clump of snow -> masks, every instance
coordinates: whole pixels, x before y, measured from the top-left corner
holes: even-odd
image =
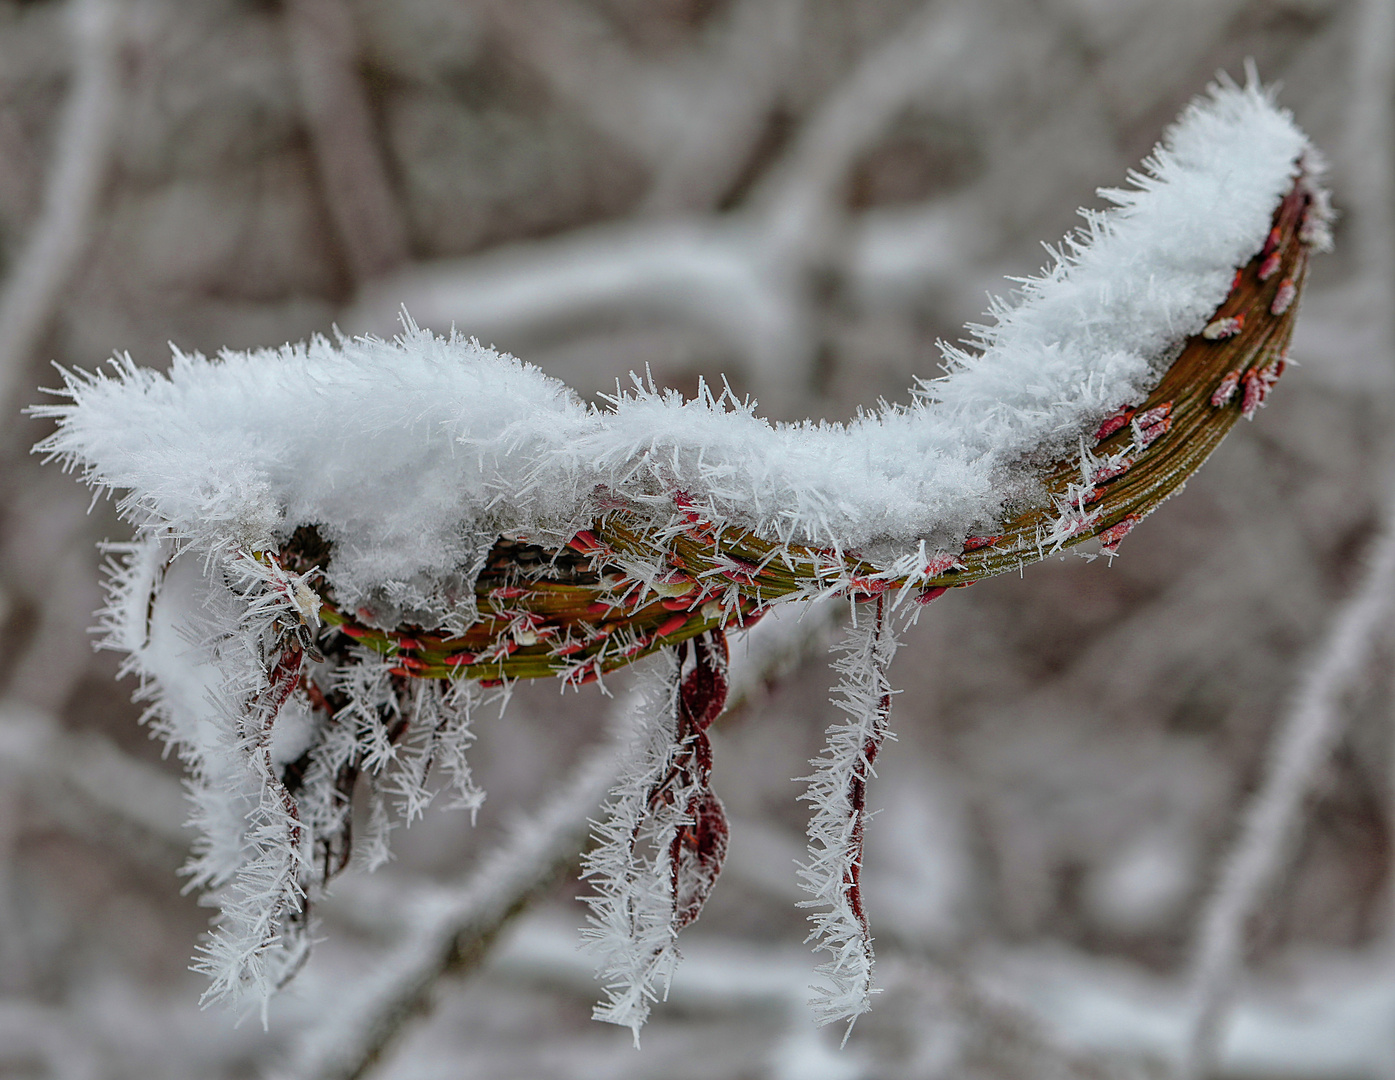
[[[97,375],[64,374],[72,404],[35,411],[58,416],[62,427],[42,448],[81,466],[89,483],[124,492],[120,508],[139,527],[209,551],[232,543],[252,551],[276,548],[300,524],[316,524],[336,548],[330,583],[344,605],[366,602],[385,590],[437,606],[437,621],[446,615],[442,589],[481,558],[482,536],[573,518],[586,493],[566,482],[568,445],[597,420],[564,386],[531,367],[454,336],[443,339],[411,326],[398,342],[314,340],[304,345],[207,357],[176,352],[168,374],[136,367],[127,356]]]
[[[1082,427],[1144,394],[1185,336],[1197,332],[1227,292],[1233,272],[1256,252],[1308,146],[1305,137],[1257,86],[1222,85],[1189,107],[1127,189],[1104,191],[1117,208],[1090,215],[1041,277],[1025,281],[1015,302],[995,304],[992,324],[974,329],[977,352],[945,346],[949,375],[920,384],[913,401],[842,423],[773,424],[725,393],[691,399],[638,386],[603,409],[585,407],[565,386],[530,367],[454,334],[441,339],[410,324],[395,342],[346,340],[206,357],[177,353],[167,375],[119,359],[106,374],[65,374],[68,403],[36,410],[59,419],[60,430],[40,448],[79,466],[91,484],[127,492],[122,507],[140,525],[205,545],[232,541],[255,551],[285,539],[296,525],[316,523],[337,548],[329,582],[346,604],[391,592],[445,619],[444,591],[459,592],[486,546],[501,530],[556,537],[587,522],[598,484],[636,495],[682,489],[721,519],[752,527],[769,538],[840,547],[898,544],[992,520],[1029,480],[1031,464],[1072,445]]]

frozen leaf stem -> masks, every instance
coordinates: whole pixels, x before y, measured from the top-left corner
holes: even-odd
[[[810,862],[799,870],[803,889],[813,897],[800,905],[822,909],[809,917],[814,926],[808,939],[831,958],[818,969],[829,985],[817,989],[813,1007],[820,1024],[847,1020],[849,1035],[856,1018],[871,1007],[873,958],[872,939],[861,890],[864,831],[868,819],[867,788],[879,750],[889,735],[888,724],[893,692],[886,673],[896,650],[896,641],[887,617],[885,597],[877,597],[871,618],[865,612],[836,649],[841,653],[832,666],[841,677],[835,688],[835,703],[846,718],[828,729],[825,752],[811,763],[815,768],[803,797],[814,807],[809,827]]]
[[[594,1018],[632,1028],[636,1044],[651,1001],[665,991],[679,958],[676,948],[677,933],[698,917],[721,869],[727,846],[728,827],[722,804],[710,787],[712,755],[707,729],[726,705],[728,656],[725,636],[719,630],[692,641],[692,668],[684,672],[688,649],[686,643],[663,655],[664,670],[641,700],[640,710],[650,718],[639,730],[642,742],[596,826],[596,844],[584,862],[583,877],[594,880],[596,894],[587,898],[592,910],[587,936],[600,960],[600,973],[608,1000],[596,1008]]]

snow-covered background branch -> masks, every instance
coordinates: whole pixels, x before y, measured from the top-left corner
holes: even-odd
[[[0,1076],[221,1078],[239,1076],[1073,1077],[1195,1075],[1384,1078],[1395,1074],[1395,848],[1388,533],[1395,358],[1391,356],[1393,6],[1390,0],[935,0],[285,0],[41,0],[0,4],[0,400],[7,400],[0,518]],[[48,361],[91,368],[118,348],[158,366],[169,351],[272,346],[331,329],[393,333],[401,303],[426,327],[458,326],[593,395],[633,368],[688,391],[723,371],[770,415],[845,418],[936,370],[935,338],[957,339],[1009,274],[1032,273],[1099,184],[1114,184],[1220,67],[1238,75],[1249,56],[1333,162],[1338,254],[1316,263],[1281,392],[1107,567],[1070,558],[950,594],[903,637],[893,669],[896,745],[878,759],[863,877],[883,991],[841,1052],[805,1008],[813,975],[796,869],[807,823],[796,786],[834,717],[822,652],[834,630],[818,618],[753,631],[742,704],[713,730],[714,785],[734,826],[723,883],[681,945],[687,958],[634,1054],[628,1033],[586,1022],[598,987],[576,945],[576,844],[606,785],[612,702],[588,690],[559,699],[555,684],[521,688],[503,721],[478,716],[471,768],[489,797],[477,816],[436,809],[395,837],[396,860],[370,877],[351,872],[321,908],[328,937],[265,1028],[195,1006],[204,983],[184,970],[208,919],[174,875],[188,853],[178,769],[140,729],[111,653],[92,654],[86,630],[101,602],[94,542],[129,536],[111,509],[26,453],[46,427],[16,415],[53,376]]]

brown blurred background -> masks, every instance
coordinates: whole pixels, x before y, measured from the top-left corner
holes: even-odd
[[[838,1032],[814,1030],[802,1004],[810,970],[792,863],[802,853],[805,809],[792,782],[821,744],[830,674],[819,649],[730,718],[716,737],[716,784],[735,822],[730,865],[636,1054],[626,1032],[589,1021],[595,987],[574,948],[580,886],[566,875],[500,938],[484,967],[437,986],[436,1002],[366,1074],[386,1078],[914,1078],[1163,1077],[1183,1042],[1196,928],[1301,670],[1359,575],[1382,510],[1395,375],[1391,354],[1390,128],[1395,27],[1384,0],[485,0],[0,0],[0,434],[0,1076],[194,1080],[294,1073],[304,1041],[390,950],[405,897],[458,877],[601,736],[604,699],[529,687],[502,720],[483,724],[474,766],[490,797],[477,825],[442,811],[396,836],[397,861],[325,906],[324,944],[266,1026],[197,1004],[202,983],[185,969],[209,914],[181,891],[180,767],[146,737],[113,653],[91,651],[102,539],[127,536],[112,507],[27,453],[48,427],[17,412],[57,380],[48,362],[91,368],[118,350],[158,368],[169,351],[274,346],[321,332],[393,334],[401,304],[423,325],[472,333],[595,396],[647,364],[657,382],[688,389],[723,372],[771,416],[843,418],[937,371],[936,338],[957,339],[1009,276],[1034,272],[1100,185],[1116,185],[1219,69],[1241,78],[1248,57],[1332,160],[1338,250],[1316,262],[1281,392],[1107,565],[1066,558],[950,596],[928,609],[894,664],[896,742],[880,762],[865,881],[884,990],[840,1053]],[[1382,642],[1343,698],[1344,727],[1247,935],[1246,965],[1209,1075],[1258,1079],[1395,1077],[1390,644]]]

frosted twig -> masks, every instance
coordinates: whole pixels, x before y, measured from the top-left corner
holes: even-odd
[[[592,124],[651,166],[654,176],[641,208],[650,215],[710,207],[732,183],[763,131],[771,107],[787,80],[805,0],[743,0],[722,17],[712,45],[649,62],[623,46],[603,19],[582,6],[539,0],[503,0],[489,5],[492,21],[511,47],[561,97],[585,113]]]
[[[36,1058],[46,1066],[46,1074],[58,1080],[98,1080],[108,1074],[100,1047],[80,1022],[75,1022],[68,1010],[51,1009],[27,1002],[0,999],[0,1067]]]
[[[1180,1075],[1191,1080],[1204,1074],[1224,1029],[1227,1001],[1242,963],[1246,925],[1281,870],[1313,780],[1342,731],[1341,699],[1369,661],[1380,622],[1387,616],[1395,589],[1395,524],[1388,516],[1360,584],[1340,611],[1297,687],[1293,700],[1275,732],[1262,784],[1243,814],[1239,833],[1220,870],[1219,880],[1205,907],[1194,944],[1190,973],[1190,1018]]]
[[[404,306],[421,326],[457,326],[484,341],[503,342],[600,311],[647,312],[716,333],[757,371],[779,370],[790,343],[805,335],[804,311],[791,307],[784,273],[770,274],[760,233],[746,217],[733,215],[605,225],[501,248],[476,256],[420,263],[369,285],[356,305],[344,315],[342,325],[353,332],[389,335],[397,329]],[[945,209],[880,210],[854,216],[846,228],[844,280],[856,295],[916,294],[935,284],[951,284],[961,280],[964,263],[992,246],[996,226],[956,205]]]
[[[407,257],[407,232],[378,148],[363,82],[355,67],[359,56],[351,13],[341,0],[287,0],[286,16],[299,93],[329,211],[356,283],[377,276],[400,265]]]
[[[13,260],[12,270],[0,292],[0,412],[9,415],[9,402],[19,374],[48,327],[72,273],[87,246],[94,214],[108,171],[121,98],[117,57],[122,41],[119,0],[69,0],[67,19],[73,54],[71,86],[55,135],[53,155],[37,220]]]
[[[39,709],[59,711],[82,676],[89,644],[83,639],[93,610],[99,602],[100,593],[91,577],[92,562],[87,533],[74,528],[60,557],[55,550],[48,580],[39,594],[43,599],[39,622],[11,659],[11,668],[6,693]]]
[[[1018,303],[995,306],[972,351],[945,347],[951,373],[846,424],[771,425],[750,403],[702,384],[694,399],[641,382],[597,410],[536,370],[455,335],[442,340],[407,323],[396,342],[354,339],[207,358],[178,355],[168,375],[116,360],[113,374],[63,373],[71,403],[34,411],[61,421],[40,448],[81,469],[93,486],[128,491],[120,506],[142,537],[114,585],[110,638],[161,686],[193,665],[165,649],[166,674],[144,664],[152,612],[207,622],[203,653],[224,673],[223,684],[164,710],[199,770],[216,760],[230,775],[196,789],[250,799],[251,813],[227,814],[234,800],[214,797],[216,857],[197,859],[194,887],[222,886],[223,917],[204,964],[219,991],[274,982],[262,952],[305,941],[303,901],[322,877],[309,855],[342,822],[357,771],[405,760],[406,814],[420,807],[436,712],[402,695],[411,678],[586,677],[709,628],[693,621],[760,617],[773,597],[839,592],[874,599],[897,581],[926,601],[977,573],[963,560],[1004,538],[978,536],[1037,475],[1037,463],[1129,427],[1140,452],[1170,429],[1173,401],[1118,411],[1118,403],[1145,400],[1175,368],[1177,334],[1207,329],[1182,350],[1218,366],[1231,358],[1206,344],[1239,333],[1242,317],[1207,321],[1238,287],[1234,269],[1266,245],[1265,265],[1305,267],[1307,234],[1323,224],[1305,169],[1306,139],[1253,78],[1247,87],[1219,83],[1186,110],[1127,190],[1105,192],[1117,209],[1092,215],[1042,276],[1023,283]],[[619,918],[603,922],[624,963],[607,966],[617,1019],[636,1024],[669,959],[671,940],[714,878],[727,828],[705,781],[711,760],[681,725],[710,711],[689,702],[685,679],[667,735],[619,801],[606,876]],[[816,768],[814,856],[805,878],[822,906],[815,935],[834,957],[824,1019],[856,1016],[870,994],[870,939],[857,887],[865,787],[885,727],[887,634],[852,646],[840,690],[853,717]],[[558,621],[533,608],[521,539],[586,559],[595,601]],[[323,664],[322,644],[338,671],[365,672],[377,687],[360,710],[331,706],[308,663]],[[1019,551],[1085,535],[1087,513],[1081,484],[1053,494],[1055,525],[1078,496],[1080,520],[1048,534],[1038,522]],[[171,591],[164,547],[202,554],[202,581]],[[498,616],[469,650],[458,647],[470,593]],[[666,888],[649,844],[672,866],[669,920],[629,916]],[[313,821],[299,792],[326,747],[341,767],[320,770],[321,813]],[[717,538],[733,524],[747,534],[760,565]],[[652,629],[640,622],[594,619],[623,605],[652,613]],[[1298,286],[1287,279],[1268,314],[1289,319]],[[340,636],[322,635],[311,575],[324,581],[325,618]],[[1139,518],[1131,514],[1099,535],[1109,551]],[[681,535],[717,549],[710,557],[667,547]],[[232,706],[207,726],[194,716],[211,698]],[[876,546],[869,569],[851,569],[846,551]],[[480,577],[491,558],[503,581]],[[1220,431],[1235,417],[1209,413]]]
[[[583,861],[583,877],[590,878],[594,894],[585,898],[592,909],[584,934],[597,961],[606,999],[594,1009],[593,1018],[631,1028],[638,1049],[640,1029],[648,1016],[650,1003],[666,991],[680,958],[676,948],[674,883],[669,874],[669,849],[676,835],[693,822],[685,810],[690,795],[678,762],[684,745],[677,729],[680,667],[674,650],[664,650],[661,669],[652,674],[632,705],[631,749],[598,822],[593,823],[595,843]]]
[[[647,162],[656,162],[671,151],[686,119],[686,95],[695,89],[685,80],[649,67],[618,43],[602,15],[587,6],[548,0],[496,0],[483,6],[510,50],[532,68],[560,98],[582,111],[596,128]]]
[[[758,371],[779,369],[788,342],[803,335],[802,313],[791,308],[782,277],[770,275],[761,254],[760,238],[745,218],[697,217],[599,226],[548,239],[522,243],[464,259],[419,264],[373,284],[345,316],[343,325],[354,332],[391,334],[404,307],[420,325],[446,327],[454,324],[485,341],[502,341],[553,324],[602,311],[649,312],[716,331]]]
[[[733,5],[722,26],[719,40],[701,65],[706,78],[703,90],[680,115],[686,120],[669,152],[661,157],[640,210],[653,215],[710,208],[729,190],[764,132],[769,114],[789,77],[805,15],[807,0],[745,0]]]
[[[184,823],[188,808],[179,782],[158,769],[126,754],[106,739],[93,733],[77,734],[65,731],[53,717],[14,700],[0,702],[0,774],[13,768],[49,792],[56,781],[65,794],[73,791],[87,804],[106,815],[118,817],[182,851],[187,848],[194,834]],[[66,801],[55,794],[54,803]]]
[[[1395,122],[1395,0],[1361,0],[1352,28],[1353,61],[1349,73],[1349,103],[1341,160],[1348,179],[1348,197],[1359,222],[1352,236],[1364,288],[1360,296],[1367,316],[1375,325],[1377,354],[1373,359],[1388,381],[1395,352],[1395,315],[1388,300],[1395,288],[1395,215],[1389,202],[1395,194],[1395,141],[1391,129]],[[1386,920],[1384,945],[1388,955],[1395,954],[1395,867],[1386,874]],[[1395,836],[1395,752],[1390,752],[1386,820],[1387,836]],[[1383,475],[1390,476],[1394,465],[1390,446],[1383,457]],[[1395,1054],[1384,1063],[1383,1077],[1395,1077]]]

